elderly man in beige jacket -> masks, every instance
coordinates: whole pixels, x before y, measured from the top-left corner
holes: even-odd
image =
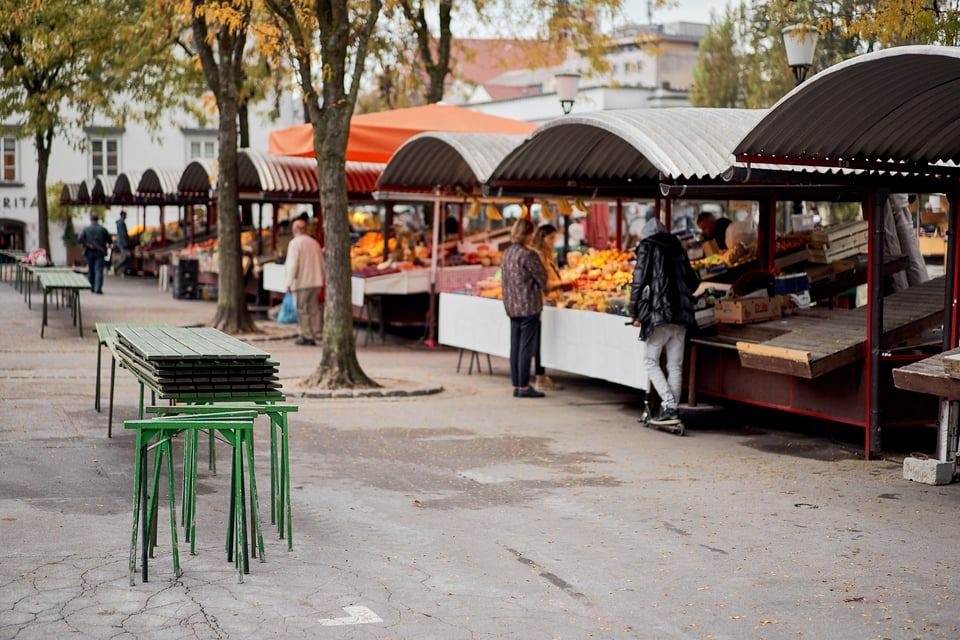
[[[296,220],[293,225],[293,238],[288,246],[286,260],[286,289],[293,293],[296,306],[299,338],[294,343],[298,345],[315,345],[318,338],[322,336],[323,314],[322,306],[319,301],[319,295],[324,283],[325,264],[323,250],[318,241],[307,232],[306,220]]]

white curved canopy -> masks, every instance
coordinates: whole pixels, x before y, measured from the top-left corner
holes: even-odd
[[[615,183],[653,182],[662,179],[718,179],[735,161],[733,147],[767,114],[765,110],[687,108],[666,109],[642,109],[600,112],[567,116],[546,123],[502,162],[489,178],[490,184],[561,181],[581,181]]]

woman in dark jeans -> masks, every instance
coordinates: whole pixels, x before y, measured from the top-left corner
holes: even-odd
[[[543,304],[543,290],[547,280],[547,275],[540,257],[530,247],[535,229],[529,219],[521,218],[514,225],[511,232],[511,244],[504,252],[501,262],[503,300],[505,311],[510,318],[511,330],[511,347],[510,352],[511,376],[515,397],[544,397],[543,393],[530,386],[530,369],[538,338],[539,317]]]

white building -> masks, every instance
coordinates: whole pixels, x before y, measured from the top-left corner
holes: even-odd
[[[574,108],[576,112],[626,109],[689,106],[688,93],[694,82],[693,75],[699,45],[709,25],[695,23],[678,22],[661,25],[629,26],[615,34],[615,47],[607,56],[611,72],[601,75],[583,75]],[[462,80],[453,87],[466,97],[458,102],[482,112],[536,122],[545,122],[560,115],[554,75],[561,70],[585,70],[586,62],[574,60],[553,67],[537,69],[513,69],[474,85],[467,91]],[[451,91],[450,102],[457,102],[457,95]]]
[[[119,128],[105,122],[70,133],[71,138],[84,141],[81,149],[71,145],[62,137],[54,141],[48,176],[48,184],[85,182],[89,191],[98,177],[104,176],[107,183],[118,175],[138,176],[148,169],[182,171],[191,161],[199,159],[217,160],[218,138],[216,127],[198,126],[196,119],[183,114],[165,115],[166,123],[154,132],[135,122]],[[32,139],[20,137],[17,123],[0,123],[0,147],[3,151],[0,175],[0,247],[30,250],[38,248],[37,158]],[[302,122],[302,108],[298,116],[288,99],[279,119],[272,121],[267,117],[267,107],[254,106],[251,110],[250,127],[251,147],[267,152],[269,131]],[[138,224],[155,225],[159,223],[160,212],[158,207],[147,208],[129,207],[127,220],[129,227]],[[49,230],[50,247],[54,264],[63,264],[67,256],[62,240],[63,227],[52,223]],[[119,209],[107,212],[103,224],[113,234]],[[167,221],[176,219],[176,208],[168,208],[164,215]],[[74,224],[78,232],[88,221],[83,217],[77,217]]]

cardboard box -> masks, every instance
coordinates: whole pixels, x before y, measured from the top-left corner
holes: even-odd
[[[721,301],[714,308],[716,321],[720,323],[745,324],[781,318],[781,305],[778,297],[752,297]]]

